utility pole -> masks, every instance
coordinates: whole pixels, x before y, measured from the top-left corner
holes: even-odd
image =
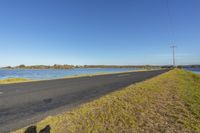
[[[173,45],[169,48],[172,48],[173,52],[173,66],[176,67],[175,56],[175,50],[176,46],[174,45]]]

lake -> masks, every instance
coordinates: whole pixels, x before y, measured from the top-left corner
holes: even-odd
[[[195,73],[200,74],[200,68],[185,68],[185,70],[191,71]]]
[[[0,69],[0,79],[15,78],[23,78],[35,80],[48,79],[54,79],[61,78],[69,76],[83,75],[88,74],[108,73],[119,72],[123,72],[135,70],[142,70],[138,68],[76,68],[74,69],[57,70],[53,69],[34,69],[36,70],[30,69]]]

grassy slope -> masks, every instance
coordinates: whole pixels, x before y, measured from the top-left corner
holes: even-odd
[[[31,80],[20,78],[10,78],[6,79],[0,80],[0,84],[7,84],[14,83],[27,82]]]
[[[149,80],[128,87],[120,91],[114,92],[92,102],[83,105],[69,112],[64,113],[57,116],[49,117],[38,123],[37,124],[37,129],[39,130],[47,125],[50,125],[53,133],[86,132],[148,132],[200,132],[200,76],[183,70],[176,69],[171,71]],[[22,129],[16,132],[23,132],[24,129]]]

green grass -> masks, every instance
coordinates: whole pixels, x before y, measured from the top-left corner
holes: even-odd
[[[9,78],[7,79],[0,80],[0,84],[7,84],[16,83],[25,82],[32,81],[27,79],[21,78]]]
[[[188,127],[191,127],[199,131],[200,132],[200,97],[200,75],[194,74],[190,72],[182,71],[178,71],[177,73],[177,77],[186,77],[179,79],[179,81],[178,92],[182,100],[183,100],[187,110],[189,110],[190,113],[193,117],[187,119],[184,124]]]
[[[61,114],[56,116],[50,116],[40,122],[36,123],[38,131],[43,128],[47,125],[50,125],[52,133],[93,132],[142,132],[171,132],[169,133],[178,132],[200,132],[200,76],[183,70],[177,69],[173,70],[161,75],[143,82],[132,85],[119,91],[114,92],[91,102],[84,104],[79,107],[67,112]],[[15,132],[19,133],[23,132],[25,128]]]

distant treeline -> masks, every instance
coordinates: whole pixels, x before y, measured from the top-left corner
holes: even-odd
[[[134,65],[136,66],[130,65],[121,65],[123,66],[117,65],[85,65],[82,67],[87,68],[142,68],[146,69],[151,68],[159,68],[159,66],[144,65]]]
[[[21,65],[13,67],[9,66],[3,68],[12,69],[71,69],[76,67],[77,66],[69,65],[58,65],[56,64],[52,66],[44,65],[37,65],[29,66]]]
[[[9,69],[66,69],[81,68],[137,68],[152,69],[160,68],[160,66],[143,65],[135,65],[137,66],[127,65],[122,66],[120,65],[60,65],[56,64],[51,66],[49,65],[35,65],[29,66],[21,65],[13,67],[9,66],[5,67],[2,68]]]
[[[200,65],[177,65],[179,66],[175,66],[178,68],[200,68]],[[166,66],[161,66],[161,68],[174,68],[174,66],[172,65],[164,65]]]
[[[51,66],[49,65],[35,65],[29,66],[21,65],[13,67],[9,66],[3,68],[10,69],[65,69],[82,68],[136,68],[151,69],[168,68],[173,68],[173,66],[171,65],[156,66],[154,65],[123,65],[125,66],[119,65],[82,65],[84,66],[80,65],[60,65],[56,64]],[[179,68],[200,68],[200,65],[179,65],[181,66],[176,66]]]
[[[180,66],[176,66],[179,68],[200,68],[200,65],[178,65]]]

